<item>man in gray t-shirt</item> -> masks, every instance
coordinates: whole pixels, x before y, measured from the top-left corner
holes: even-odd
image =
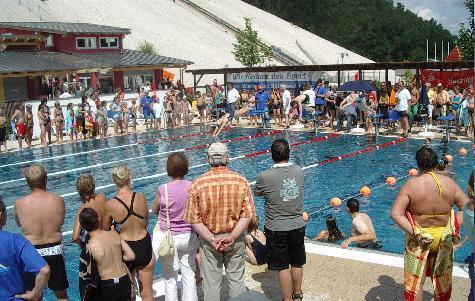
[[[263,172],[258,176],[253,194],[265,197],[265,231],[267,250],[267,259],[268,269],[278,271],[283,300],[294,300],[302,297],[301,287],[303,275],[303,266],[306,261],[304,240],[305,234],[305,223],[303,219],[303,195],[304,187],[303,170],[298,166],[289,162],[290,152],[289,143],[283,139],[278,139],[273,142],[271,150],[274,163],[271,169]]]

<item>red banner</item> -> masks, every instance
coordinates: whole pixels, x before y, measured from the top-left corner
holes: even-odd
[[[474,81],[474,70],[452,71],[443,71],[425,70],[421,70],[422,80],[430,83],[432,87],[435,87],[438,83],[442,83],[443,87],[450,89],[457,83],[461,88],[465,88]]]

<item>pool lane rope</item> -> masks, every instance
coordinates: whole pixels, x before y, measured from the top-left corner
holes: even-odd
[[[190,147],[177,149],[158,153],[127,158],[118,160],[100,163],[94,165],[90,165],[71,169],[48,173],[48,177],[51,177],[70,173],[75,172],[92,169],[124,162],[147,158],[160,156],[177,152],[183,152],[192,151],[198,149],[207,148],[211,143],[203,144]],[[249,140],[278,134],[282,132],[282,130],[274,130],[272,131],[266,132],[248,136],[241,136],[236,138],[224,140],[219,142],[226,143],[234,142],[236,141]],[[21,178],[0,182],[0,185],[9,184],[17,182],[26,181],[24,177]]]
[[[223,143],[228,143],[236,141],[247,140],[263,137],[279,134],[284,131],[281,130],[276,130],[268,132],[261,133],[254,135],[237,137],[237,138],[220,141]],[[292,146],[296,146],[313,142],[316,142],[325,140],[339,136],[338,134],[332,134],[330,135],[311,139],[307,141],[299,142],[292,144]],[[136,182],[144,180],[166,176],[168,172],[160,173],[148,176],[140,177],[132,180]],[[109,184],[105,185],[96,187],[96,190],[100,190],[111,187],[115,186],[115,184]],[[195,149],[208,147],[211,144],[204,144],[188,148],[186,149]],[[188,169],[193,169],[209,165],[209,163],[204,163],[192,166]],[[67,197],[79,194],[76,192],[65,193],[59,196]],[[242,156],[233,157],[228,160],[231,161],[246,158],[246,155],[240,155]],[[14,205],[6,207],[8,209],[13,209]],[[268,148],[263,154],[270,151]],[[176,152],[181,150],[175,150],[170,152]]]
[[[194,137],[208,135],[212,135],[214,132],[199,132],[201,133],[188,134],[176,136],[159,138],[152,140],[148,140],[134,143],[115,146],[85,151],[73,153],[38,159],[13,163],[2,165],[0,165],[0,169],[2,168],[21,165],[26,165],[31,163],[35,163],[53,160],[55,159],[59,159],[86,154],[93,153],[97,153],[109,150],[119,149],[129,147],[137,146],[142,145],[147,143],[151,143],[165,141],[172,141],[189,137]],[[229,131],[233,128],[227,128],[222,131]],[[85,142],[84,140],[80,142]]]
[[[318,209],[310,213],[307,214],[310,216],[315,215],[323,211],[333,208],[333,206],[331,205],[325,205],[325,206]],[[357,194],[351,195],[343,199],[342,200],[342,205],[343,207],[344,203],[348,201],[349,199],[357,197],[362,195],[359,193],[355,193]],[[379,185],[370,187],[373,191],[387,185],[389,185],[385,182],[384,182],[380,184]],[[397,183],[398,182],[406,178],[411,177],[411,175],[407,174],[396,178]],[[461,155],[459,154],[455,154],[454,153],[453,158],[459,157]]]
[[[204,136],[209,135],[213,135],[214,131],[209,131],[211,132],[202,132],[190,134],[181,135],[170,137],[166,137],[149,140],[148,140],[137,142],[138,145],[148,144],[150,143],[168,141],[172,141],[185,138],[196,137]],[[234,129],[233,127],[227,127],[220,132],[223,132],[230,131]]]

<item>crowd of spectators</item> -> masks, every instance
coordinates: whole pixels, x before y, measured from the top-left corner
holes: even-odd
[[[222,89],[208,86],[207,92],[199,96],[199,104],[200,116],[204,116],[205,108],[210,107],[209,117],[218,116],[248,107],[251,108],[244,113],[231,114],[239,125],[239,118],[246,116],[249,120],[249,125],[256,125],[259,118],[263,125],[288,128],[292,126],[299,128],[307,127],[311,129],[316,126],[340,132],[346,120],[346,128],[348,132],[356,126],[369,132],[375,132],[374,124],[387,128],[388,132],[396,132],[400,130],[400,134],[405,137],[409,135],[414,127],[418,127],[420,131],[426,129],[431,130],[434,123],[438,125],[442,124],[438,119],[443,116],[453,116],[453,120],[457,134],[468,136],[474,133],[475,120],[474,107],[474,95],[473,84],[462,90],[457,84],[447,90],[439,83],[435,89],[427,82],[417,87],[415,79],[406,85],[402,80],[394,85],[390,82],[374,83],[374,89],[368,90],[339,91],[336,85],[332,85],[327,81],[319,80],[315,83],[308,82],[300,86],[298,90],[289,90],[284,84],[277,88],[266,89],[261,85],[257,85],[251,90],[244,89],[239,92],[234,88],[233,84],[229,84],[227,98],[223,97]],[[206,119],[201,117],[203,123]],[[271,116],[274,121],[270,122]]]

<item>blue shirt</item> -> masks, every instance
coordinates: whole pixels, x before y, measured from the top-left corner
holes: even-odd
[[[319,97],[319,95],[326,95],[327,90],[326,90],[325,86],[321,86],[317,89],[316,94],[317,94],[316,105],[323,105],[325,101],[324,98],[325,97]]]
[[[26,292],[25,284],[23,278],[23,273],[34,273],[36,274],[47,264],[30,242],[21,235],[3,231],[0,231],[0,300],[9,300],[7,301],[18,300],[14,296],[18,294],[22,294]]]
[[[151,109],[151,105],[152,99],[150,96],[143,96],[140,101],[140,103],[143,108],[144,113],[146,112],[150,113]]]
[[[260,90],[262,91],[258,91],[255,95],[255,97],[257,104],[256,109],[259,110],[265,110],[267,107],[266,102],[271,98],[270,94],[264,91],[264,90]]]

